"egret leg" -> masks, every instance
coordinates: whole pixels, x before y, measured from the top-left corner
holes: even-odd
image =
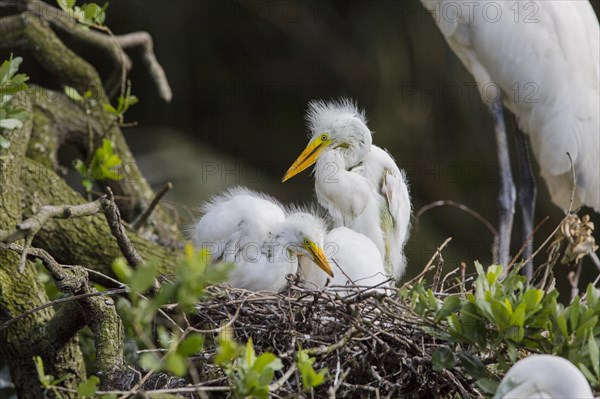
[[[510,163],[505,122],[501,94],[497,99],[493,101],[490,108],[494,119],[495,127],[495,135],[497,147],[500,177],[500,189],[498,199],[499,218],[498,239],[498,263],[506,267],[509,261],[510,244],[514,215],[516,197],[516,193]]]
[[[516,130],[516,144],[519,172],[519,190],[518,195],[522,218],[522,232],[523,242],[529,238],[533,231],[535,204],[537,193],[536,181],[533,174],[531,153],[529,149],[529,144],[525,135],[518,127],[515,122]],[[527,243],[521,257],[525,260],[529,258],[533,251],[533,236]],[[531,280],[533,272],[533,262],[531,261],[526,264],[522,270],[523,274],[527,277],[528,281]]]

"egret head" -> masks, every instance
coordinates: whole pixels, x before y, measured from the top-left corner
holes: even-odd
[[[333,272],[331,267],[323,250],[324,240],[326,232],[326,227],[323,220],[311,214],[303,212],[298,212],[289,215],[277,235],[279,239],[285,243],[287,250],[292,252],[299,256],[305,256],[310,259],[329,276],[333,277]]]
[[[311,138],[308,145],[288,170],[282,180],[284,182],[314,164],[322,154],[328,151],[339,151],[342,158],[347,166],[353,166],[360,162],[370,149],[372,142],[371,132],[368,127],[364,111],[358,109],[357,105],[351,100],[344,98],[327,102],[321,101],[311,101],[308,106],[307,121]]]

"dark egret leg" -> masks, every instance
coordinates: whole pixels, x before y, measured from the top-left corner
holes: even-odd
[[[518,127],[515,120],[516,144],[519,172],[519,190],[518,195],[522,218],[522,231],[523,243],[532,234],[534,225],[535,204],[537,193],[536,181],[533,174],[531,154],[526,136]],[[529,258],[533,251],[533,237],[526,243],[522,257],[525,260]],[[528,281],[531,280],[533,272],[533,262],[531,261],[526,264],[522,270],[523,274],[527,277]]]
[[[498,263],[506,267],[510,259],[509,257],[511,236],[513,223],[516,197],[515,187],[512,174],[509,155],[505,122],[501,95],[498,95],[496,100],[493,101],[490,107],[494,119],[495,127],[495,135],[497,147],[500,177],[500,189],[498,199],[499,219],[498,238]]]

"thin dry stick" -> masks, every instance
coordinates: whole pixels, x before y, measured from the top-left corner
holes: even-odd
[[[134,32],[126,34],[115,36],[115,38],[120,47],[124,49],[134,47],[141,47],[143,54],[143,58],[142,58],[148,69],[150,74],[157,85],[161,96],[166,102],[170,102],[172,98],[172,91],[164,70],[157,59],[153,49],[153,41],[151,36],[146,32]]]
[[[506,272],[508,272],[512,266],[516,263],[516,261],[519,257],[524,251],[528,243],[533,237],[535,234],[548,219],[549,221],[549,216],[546,216],[542,221],[538,223],[532,232],[527,238],[519,250],[512,259],[509,263],[506,269]],[[521,267],[526,264],[529,260],[525,260],[527,261],[522,262]]]
[[[567,214],[561,221],[545,241],[539,246],[537,250],[528,257],[523,263],[524,264],[532,260],[547,244],[555,235],[558,230],[559,230],[561,225],[569,214],[571,213],[574,200],[575,191],[577,182],[576,177],[575,170],[573,162],[571,155],[567,152],[568,157],[570,162],[572,175],[572,187],[570,197],[570,201]]]
[[[418,223],[421,216],[426,212],[436,207],[445,206],[450,206],[455,207],[465,212],[474,217],[482,223],[490,232],[494,237],[498,237],[498,233],[491,223],[487,221],[484,217],[474,210],[464,205],[451,200],[439,200],[426,205],[420,208],[415,217]]]
[[[430,268],[434,260],[438,257],[441,252],[452,239],[452,237],[448,237],[437,249],[423,269],[419,274],[412,279],[403,284],[405,285],[403,286],[410,286],[413,282],[418,280],[422,278],[426,273],[430,271]]]
[[[135,231],[139,230],[149,217],[160,201],[165,194],[173,188],[173,183],[169,182],[163,186],[156,194],[147,208],[133,221],[131,225],[131,229]]]
[[[121,221],[120,213],[114,201],[112,190],[108,186],[107,189],[108,195],[101,199],[102,207],[111,232],[116,239],[119,247],[122,253],[130,265],[134,267],[144,263],[144,261],[127,236]]]

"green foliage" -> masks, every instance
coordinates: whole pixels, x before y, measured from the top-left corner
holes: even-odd
[[[81,399],[94,398],[97,387],[100,381],[98,377],[92,375],[89,379],[80,383],[77,388],[77,393]]]
[[[135,95],[131,95],[131,82],[127,80],[127,85],[126,90],[124,96],[119,96],[116,108],[109,104],[103,104],[104,109],[108,112],[116,116],[120,124],[123,124],[124,120],[124,115],[131,106],[137,104],[139,100]]]
[[[114,154],[112,142],[107,139],[103,139],[102,146],[97,149],[96,150],[88,166],[80,159],[74,160],[74,168],[79,172],[83,179],[82,183],[87,193],[90,192],[93,187],[94,182],[98,180],[119,180],[123,177],[114,169],[123,163],[118,155]]]
[[[172,282],[163,284],[158,292],[151,299],[140,296],[150,289],[159,272],[159,264],[152,261],[139,265],[135,268],[130,267],[124,259],[120,258],[113,262],[113,270],[118,279],[130,287],[129,301],[122,299],[117,302],[117,307],[126,327],[130,330],[130,334],[140,338],[140,344],[154,350],[142,353],[138,362],[145,370],[164,371],[177,376],[185,376],[190,366],[189,358],[200,352],[204,345],[203,335],[175,330],[171,332],[161,325],[156,328],[159,348],[155,348],[147,332],[157,313],[163,305],[177,303],[179,308],[186,312],[193,312],[195,304],[199,301],[207,285],[218,283],[226,279],[230,265],[209,265],[210,255],[205,251],[197,251],[191,244],[187,244],[184,251],[185,255],[176,267],[176,273]]]
[[[456,364],[456,358],[453,351],[449,348],[445,346],[440,347],[435,349],[432,353],[432,365],[434,370],[439,371],[445,369],[452,369]]]
[[[156,371],[164,371],[179,377],[185,376],[188,370],[188,358],[198,353],[202,350],[204,343],[204,339],[200,334],[196,333],[188,334],[185,338],[181,339],[178,337],[171,338],[166,330],[161,325],[159,335],[162,335],[161,343],[168,349],[165,355],[161,358],[154,352],[147,352],[142,354],[139,363],[144,369]]]
[[[86,90],[84,94],[83,95],[78,92],[75,88],[69,86],[65,86],[64,89],[65,94],[72,100],[76,102],[81,102],[88,101],[92,99],[92,94],[91,90]]]
[[[490,374],[479,357],[479,353],[494,361],[499,369],[506,370],[518,360],[518,355],[521,350],[560,355],[579,367],[593,387],[600,388],[600,358],[598,346],[600,339],[600,303],[597,290],[590,284],[587,289],[585,303],[577,296],[567,308],[557,302],[558,293],[555,289],[547,293],[532,286],[514,269],[502,280],[502,266],[492,265],[486,270],[476,261],[477,277],[470,292],[447,296],[443,300],[420,282],[408,290],[401,290],[401,294],[408,300],[414,312],[440,328],[432,332],[448,342],[448,346],[437,348],[432,354],[433,368],[438,370],[460,366],[475,379],[478,386],[486,393],[494,392],[498,380]]]
[[[33,360],[37,371],[38,379],[42,386],[46,390],[51,390],[56,397],[62,397],[56,387],[68,377],[68,375],[64,375],[57,379],[52,375],[46,374],[44,368],[43,360],[38,356],[34,356]]]
[[[13,57],[11,53],[10,59],[4,61],[0,67],[0,131],[3,129],[10,130],[22,127],[23,121],[29,119],[31,116],[27,111],[21,108],[11,106],[10,102],[15,94],[26,89],[27,87],[25,82],[29,79],[27,75],[18,73],[19,67],[23,60],[21,57]],[[0,134],[0,148],[5,149],[9,147],[10,143],[5,137]]]
[[[303,350],[299,350],[296,355],[296,361],[298,369],[300,372],[302,381],[302,385],[305,392],[310,392],[314,388],[320,385],[325,381],[328,370],[327,369],[323,369],[318,372],[314,370],[313,366],[315,361],[315,357],[311,357]]]
[[[90,26],[96,25],[101,27],[104,23],[106,18],[106,9],[108,6],[108,1],[102,7],[94,3],[85,3],[80,7],[75,5],[77,0],[57,0],[57,3],[61,9],[78,22],[86,29]]]
[[[215,361],[223,367],[231,385],[235,396],[241,398],[251,397],[258,398],[269,398],[269,384],[273,381],[275,371],[281,370],[283,366],[280,359],[272,353],[268,352],[264,353],[257,357],[251,340],[250,338],[244,348],[232,341],[221,341]]]

